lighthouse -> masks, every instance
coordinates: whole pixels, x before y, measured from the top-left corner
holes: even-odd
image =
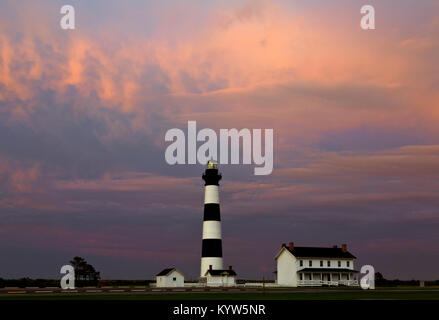
[[[214,161],[209,161],[202,177],[205,183],[204,211],[202,240],[202,246],[201,269],[200,276],[205,277],[207,270],[223,270],[221,224],[219,198],[219,182],[222,178],[221,174],[219,174],[217,165]]]

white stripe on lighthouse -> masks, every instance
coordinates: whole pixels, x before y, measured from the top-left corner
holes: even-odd
[[[204,202],[205,204],[210,203],[214,203],[219,204],[219,187],[216,185],[209,185],[205,186],[205,198]]]
[[[215,270],[222,270],[223,268],[223,260],[222,258],[214,257],[205,257],[201,259],[201,277],[204,277],[206,273],[210,266],[212,266],[212,269]]]
[[[221,239],[221,222],[219,221],[215,221],[209,220],[211,221],[204,221],[203,224],[203,230],[202,239]]]

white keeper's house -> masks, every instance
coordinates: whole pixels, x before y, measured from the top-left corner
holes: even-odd
[[[340,248],[335,245],[332,247],[296,247],[292,241],[288,246],[283,243],[281,249],[274,258],[277,262],[277,284],[280,286],[296,287],[301,286],[337,286],[341,285],[348,286],[358,286],[358,281],[354,279],[354,274],[359,272],[354,269],[354,261],[356,257],[347,251],[347,245],[343,244]]]

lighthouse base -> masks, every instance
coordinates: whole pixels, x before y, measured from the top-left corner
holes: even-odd
[[[204,277],[208,269],[209,271],[210,266],[212,266],[211,268],[214,270],[222,270],[223,268],[223,258],[219,257],[203,257],[201,260],[201,268],[200,277]]]

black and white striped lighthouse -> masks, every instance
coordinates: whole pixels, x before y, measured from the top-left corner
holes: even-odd
[[[208,269],[217,270],[223,270],[221,227],[219,196],[219,182],[222,178],[221,174],[219,174],[217,165],[213,161],[209,161],[206,169],[202,177],[205,182],[204,216],[203,222],[202,245],[201,271],[199,276],[204,277]]]

